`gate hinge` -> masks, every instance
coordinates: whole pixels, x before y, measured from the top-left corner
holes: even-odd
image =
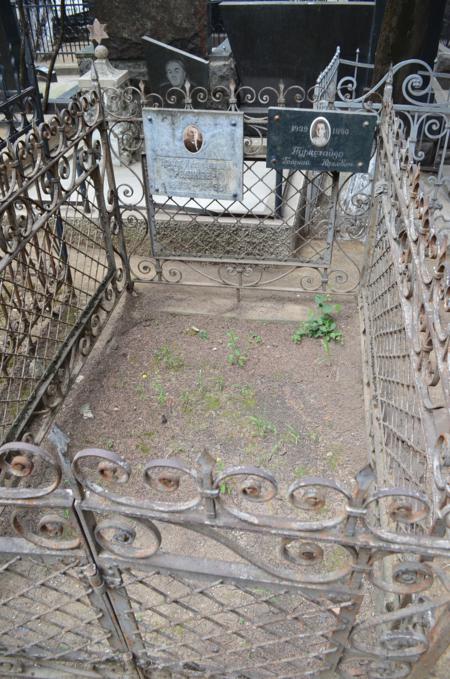
[[[123,581],[119,570],[112,567],[108,567],[103,573],[103,578],[104,582],[109,589],[115,589],[121,587],[123,583]]]

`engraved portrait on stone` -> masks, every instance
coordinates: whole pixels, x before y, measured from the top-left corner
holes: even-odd
[[[331,136],[331,130],[330,125],[327,119],[323,117],[319,117],[314,119],[310,127],[310,137],[311,143],[315,146],[319,148],[325,147],[329,143]]]
[[[168,83],[173,87],[182,88],[186,80],[187,74],[185,66],[181,59],[170,59],[165,65],[165,72],[167,79]]]
[[[188,125],[183,132],[183,142],[185,147],[189,152],[193,153],[197,153],[201,148],[203,144],[203,134],[197,126],[193,125]]]

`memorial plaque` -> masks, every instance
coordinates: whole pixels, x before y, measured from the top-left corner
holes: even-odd
[[[372,152],[377,117],[375,113],[362,113],[327,111],[313,111],[306,109],[269,108],[268,144],[267,149],[267,166],[278,169],[351,172],[363,173],[367,171]]]
[[[144,133],[147,158],[150,190],[152,194],[198,198],[207,198],[237,200],[242,199],[243,169],[243,114],[235,112],[222,112],[150,108],[143,110]]]

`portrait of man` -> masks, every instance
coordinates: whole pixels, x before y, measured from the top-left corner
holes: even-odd
[[[202,133],[199,128],[194,125],[188,125],[185,129],[183,133],[183,142],[185,147],[189,152],[193,153],[197,153],[201,148],[203,144],[203,137]]]
[[[165,72],[168,84],[173,87],[182,88],[186,80],[187,74],[185,66],[181,59],[170,59],[165,66]]]
[[[310,139],[312,144],[317,147],[321,148],[327,145],[330,140],[331,134],[331,130],[330,125],[327,119],[323,117],[319,117],[314,120],[311,125],[310,130]]]

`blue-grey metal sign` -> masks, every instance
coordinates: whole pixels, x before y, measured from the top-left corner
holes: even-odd
[[[280,169],[351,172],[367,172],[371,155],[377,118],[376,113],[354,112],[320,111],[308,109],[269,108],[267,166]]]
[[[224,112],[168,109],[143,109],[145,146],[147,157],[150,191],[153,194],[199,198],[238,200],[242,198],[243,184],[243,114],[236,112]]]

